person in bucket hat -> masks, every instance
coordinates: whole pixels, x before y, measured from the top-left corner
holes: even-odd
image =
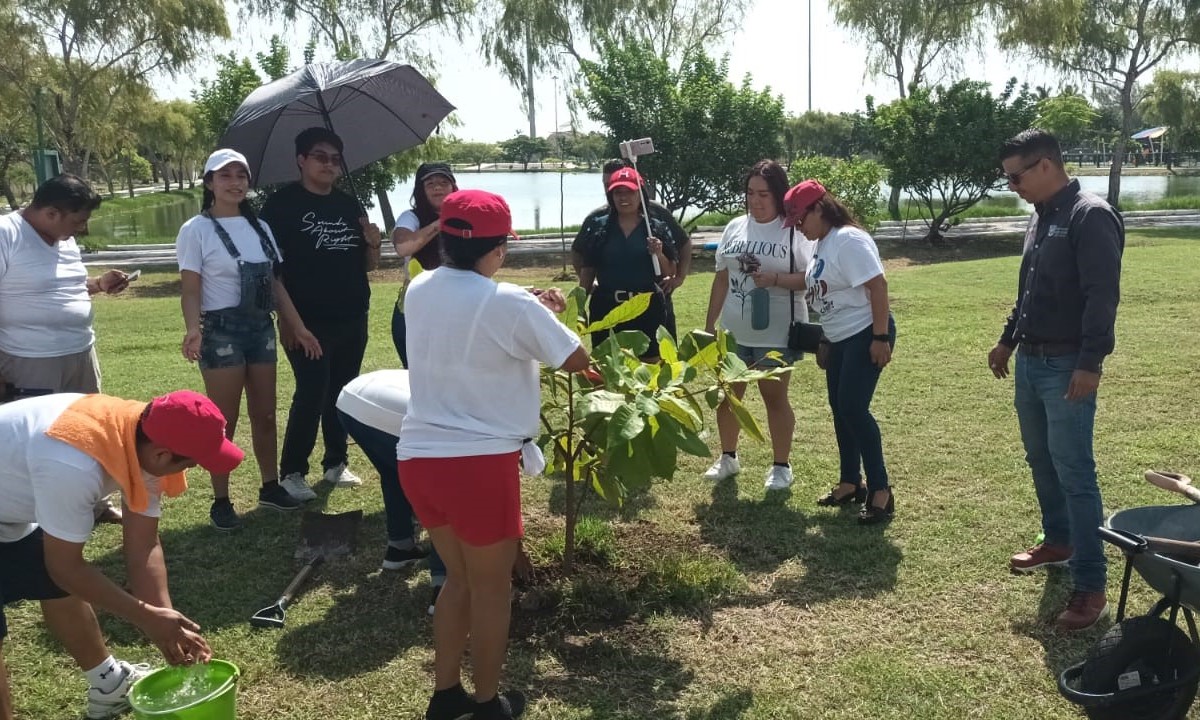
[[[185,470],[198,465],[212,472],[230,472],[243,460],[243,452],[225,436],[226,420],[214,403],[199,393],[184,389],[144,402],[97,394],[52,394],[22,400],[0,407],[0,597],[4,604],[24,599],[39,601],[47,628],[67,649],[88,681],[86,718],[111,718],[127,710],[129,688],[150,669],[114,658],[105,644],[93,607],[104,609],[143,630],[171,665],[206,662],[212,654],[196,623],[174,609],[167,584],[167,573],[158,531],[162,495],[175,496],[186,490]],[[85,560],[84,547],[93,527],[92,506],[99,498],[119,491],[124,511],[123,550],[126,559],[128,592]],[[2,642],[8,630],[0,604],[0,720],[12,720],[14,713],[2,656]]]
[[[527,439],[538,435],[540,398],[539,363],[577,373],[589,365],[579,338],[554,316],[566,306],[562,293],[553,289],[537,293],[491,279],[503,264],[512,229],[510,208],[501,196],[478,190],[462,190],[446,196],[439,215],[443,265],[412,280],[406,299],[410,397],[397,444],[398,472],[403,490],[446,566],[446,581],[434,604],[435,687],[425,715],[428,720],[446,720],[468,716],[482,720],[520,716],[526,703],[519,692],[498,693],[508,634],[511,573],[522,534],[519,457],[528,473],[540,472],[541,454]],[[465,692],[459,678],[465,638],[470,638],[474,697]]]

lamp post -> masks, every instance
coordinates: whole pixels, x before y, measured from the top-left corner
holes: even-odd
[[[562,260],[563,264],[561,278],[566,280],[567,270],[567,251],[565,239],[565,205],[564,180],[563,153],[558,118],[558,91],[557,86],[558,76],[554,74],[554,135],[557,148],[559,171],[560,215],[560,241],[562,248]]]
[[[808,60],[807,64],[808,80],[808,111],[812,112],[812,0],[808,0],[807,6],[808,20]]]

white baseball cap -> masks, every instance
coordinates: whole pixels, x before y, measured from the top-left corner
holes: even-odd
[[[249,165],[244,155],[232,149],[226,148],[215,150],[208,158],[204,167],[204,174],[217,171],[231,163],[240,163],[246,170],[248,175],[250,174]]]

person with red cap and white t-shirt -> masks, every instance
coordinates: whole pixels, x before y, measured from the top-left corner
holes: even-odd
[[[556,288],[535,293],[491,279],[502,266],[512,231],[510,209],[502,197],[479,190],[463,190],[445,197],[439,218],[444,265],[415,277],[406,296],[410,399],[397,444],[398,472],[404,492],[447,568],[446,581],[437,599],[434,617],[435,691],[426,711],[427,720],[511,718],[521,715],[525,702],[518,692],[497,693],[507,644],[511,574],[523,532],[518,457],[523,458],[526,472],[539,473],[545,459],[528,439],[538,434],[540,400],[539,363],[576,373],[587,369],[589,359],[577,335],[555,317],[567,304]],[[464,691],[460,681],[461,662],[469,640],[475,697]]]
[[[162,495],[175,496],[186,490],[185,469],[198,465],[212,472],[230,472],[243,460],[243,452],[225,436],[225,418],[213,402],[197,392],[180,390],[145,403],[98,394],[53,394],[18,401],[0,407],[0,601],[0,720],[12,720],[14,712],[1,650],[7,628],[2,605],[19,600],[39,600],[46,624],[83,671],[89,683],[86,718],[112,718],[129,708],[127,695],[134,682],[149,671],[149,667],[116,660],[107,649],[92,607],[99,607],[141,628],[172,665],[206,662],[212,654],[197,624],[173,608],[158,528]],[[83,547],[93,529],[95,501],[119,491],[124,511],[123,549],[126,559],[128,592],[85,560]]]

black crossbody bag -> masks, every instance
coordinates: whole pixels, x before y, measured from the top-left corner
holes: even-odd
[[[789,306],[790,320],[787,343],[789,349],[810,353],[816,353],[824,336],[822,324],[796,321],[794,303],[795,291],[789,291]],[[789,240],[789,259],[790,273],[795,273],[794,254],[794,228],[792,228]]]

